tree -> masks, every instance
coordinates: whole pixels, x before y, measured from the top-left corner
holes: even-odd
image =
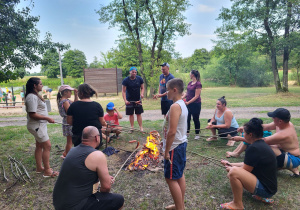
[[[62,61],[62,67],[66,69],[67,75],[74,77],[79,77],[83,76],[83,70],[86,66],[87,68],[87,63],[85,54],[81,51],[76,49],[72,50],[68,50],[68,51],[64,53]]]
[[[288,91],[287,81],[288,81],[287,71],[288,63],[288,53],[291,49],[289,42],[290,37],[289,34],[292,31],[299,31],[299,17],[298,13],[300,4],[298,0],[234,0],[230,9],[224,8],[223,7],[218,19],[224,21],[222,26],[215,31],[220,35],[225,36],[231,36],[234,32],[243,34],[248,37],[248,41],[252,43],[253,45],[262,49],[270,55],[275,86],[277,92],[282,91]],[[279,41],[281,37],[283,37],[285,41],[282,49],[284,49],[284,70],[283,87],[281,85],[278,73],[277,62],[277,51],[280,46]],[[282,36],[282,31],[284,31],[284,35]]]
[[[196,70],[204,69],[205,67],[205,65],[207,65],[210,59],[210,53],[204,48],[200,49],[196,49],[193,54],[190,58],[188,58],[186,66],[189,70],[195,69]]]
[[[41,68],[41,72],[49,78],[57,78],[57,75],[60,75],[59,57],[59,56],[58,52],[54,49],[49,49],[51,50],[47,50],[45,54],[44,53],[43,58],[41,62],[42,66]],[[63,75],[65,75],[64,73],[63,71]]]
[[[41,56],[47,49],[51,48],[58,47],[62,50],[69,46],[51,42],[51,34],[47,33],[45,37],[44,41],[39,41],[39,32],[36,25],[39,20],[39,17],[30,16],[30,8],[28,7],[17,10],[16,6],[21,0],[1,0],[0,3],[0,69],[0,81],[7,81],[10,79],[16,79],[21,76],[18,71],[14,71],[15,69],[22,68],[30,68],[41,63]]]
[[[183,15],[189,5],[189,1],[185,0],[121,0],[123,1],[113,0],[106,6],[102,5],[99,11],[96,12],[100,15],[99,21],[103,23],[109,23],[110,27],[119,27],[119,29],[122,33],[120,37],[121,39],[125,39],[134,44],[135,50],[138,54],[138,59],[140,68],[140,72],[145,82],[145,88],[151,86],[150,95],[154,90],[154,86],[149,82],[151,77],[154,77],[155,72],[159,71],[158,65],[161,61],[163,50],[170,50],[173,46],[173,40],[178,36],[183,36],[189,33],[189,25],[183,21],[187,18]],[[147,59],[145,54],[148,54],[148,58],[150,61],[149,69],[145,67],[145,61]],[[150,75],[149,79],[146,75]],[[146,53],[150,51],[150,54]]]

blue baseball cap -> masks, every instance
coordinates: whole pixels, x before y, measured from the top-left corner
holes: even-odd
[[[135,68],[134,66],[130,68],[129,72],[133,70],[134,70],[138,71],[136,67]]]
[[[108,110],[113,110],[114,106],[114,103],[113,102],[109,102],[106,107]]]

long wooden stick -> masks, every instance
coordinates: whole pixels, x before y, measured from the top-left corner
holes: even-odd
[[[120,168],[116,175],[115,174],[114,179],[116,179],[116,178],[123,167],[129,159],[134,153],[136,151],[140,148],[138,146],[130,155],[123,164]]]

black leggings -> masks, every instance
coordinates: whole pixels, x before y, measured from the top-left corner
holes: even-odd
[[[200,120],[199,120],[201,109],[201,102],[199,103],[192,103],[188,105],[187,106],[188,110],[187,127],[187,132],[188,134],[190,130],[190,126],[191,116],[193,116],[193,119],[195,127],[195,134],[199,134],[200,130]]]

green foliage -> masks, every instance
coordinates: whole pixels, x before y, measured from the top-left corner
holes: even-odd
[[[81,51],[76,49],[74,50],[68,50],[68,51],[64,53],[63,57],[62,62],[63,69],[65,69],[68,76],[76,77],[80,77],[83,76],[83,69],[88,66],[87,65],[86,57],[84,53]]]
[[[49,78],[57,78],[57,75],[60,75],[59,57],[59,56],[58,52],[54,49],[50,49],[52,50],[47,50],[45,54],[43,55],[41,71],[45,75]]]
[[[39,22],[39,17],[35,17],[30,15],[31,8],[27,7],[17,10],[17,5],[21,0],[8,0],[0,2],[0,50],[0,81],[7,81],[10,79],[16,79],[24,74],[19,71],[14,71],[15,69],[22,68],[30,68],[41,63],[41,56],[48,48],[58,47],[62,49],[66,48],[69,46],[51,42],[51,34],[47,33],[43,41],[39,41],[39,32],[35,25]],[[33,6],[32,1],[29,5]]]
[[[277,59],[276,59],[278,52],[284,53],[283,60],[288,62],[288,53],[295,45],[293,41],[294,33],[298,34],[300,30],[299,23],[299,15],[300,2],[293,0],[278,0],[274,1],[268,0],[251,0],[253,1],[245,0],[235,0],[230,9],[222,8],[221,12],[218,19],[223,21],[223,25],[216,30],[216,32],[221,40],[226,40],[235,39],[236,36],[241,35],[243,39],[264,54],[270,54],[270,64],[272,64],[272,69],[275,87],[277,91],[287,90],[287,68],[285,67],[286,74],[284,74],[283,82],[283,89],[281,86],[280,80],[278,76]]]
[[[205,68],[205,64],[206,66],[210,60],[210,53],[204,48],[200,49],[196,49],[193,54],[192,56],[187,59],[186,68],[187,69],[186,72],[189,72],[194,69],[196,70],[203,69]]]
[[[107,6],[101,6],[100,10],[96,12],[100,15],[100,22],[105,23],[109,23],[110,27],[118,27],[122,33],[120,37],[121,39],[131,43],[135,50],[131,51],[131,53],[137,53],[138,63],[140,67],[140,72],[145,82],[145,87],[151,86],[153,90],[153,84],[151,80],[158,72],[157,64],[161,62],[163,57],[163,50],[173,51],[175,36],[183,36],[189,33],[189,27],[190,25],[185,22],[186,17],[183,14],[189,5],[189,1],[185,0],[172,1],[170,0],[155,0],[151,1],[147,0],[141,0],[135,1],[131,0],[127,1],[112,0]]]

